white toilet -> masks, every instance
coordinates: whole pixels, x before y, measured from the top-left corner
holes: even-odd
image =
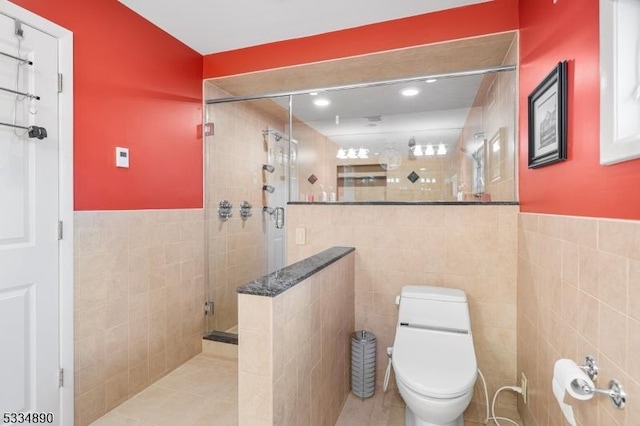
[[[400,393],[406,404],[405,421],[406,426],[464,426],[463,413],[469,404],[472,397],[474,384],[477,376],[477,365],[471,331],[468,305],[466,295],[462,290],[427,286],[404,286],[398,300],[399,306],[398,320],[392,354],[392,362],[396,383]]]

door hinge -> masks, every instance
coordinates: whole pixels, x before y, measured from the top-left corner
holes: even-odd
[[[64,385],[64,370],[65,369],[61,368],[59,370],[59,387],[63,387]]]
[[[14,33],[17,37],[22,38],[24,37],[24,35],[21,22],[17,20],[14,20],[14,26],[15,30]]]
[[[62,221],[58,221],[58,240],[62,240],[63,238],[63,223]]]
[[[213,315],[214,313],[214,302],[212,301],[206,301],[204,305],[204,309],[205,315]]]
[[[62,73],[58,73],[58,93],[62,93],[63,87],[63,75]]]

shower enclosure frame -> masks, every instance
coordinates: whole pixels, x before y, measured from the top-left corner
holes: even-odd
[[[209,191],[207,191],[207,181],[212,165],[210,160],[209,145],[205,139],[214,135],[215,129],[208,106],[219,102],[205,102],[203,110],[203,165],[204,169],[203,190],[204,219],[206,226],[206,231],[204,237],[204,251],[206,260],[204,265],[205,277],[204,281],[206,298],[203,308],[206,317],[205,324],[205,336],[211,335],[211,339],[228,343],[237,343],[237,333],[231,333],[225,330],[217,330],[209,324],[216,313],[216,301],[212,293],[212,286],[209,261],[211,252],[209,222],[218,220],[218,216],[209,205],[211,201]],[[284,168],[285,172],[284,199],[282,206],[285,210],[284,216],[285,238],[283,239],[282,254],[286,267],[286,208],[292,190],[291,167],[290,169],[291,144],[296,143],[291,136],[291,131],[293,122],[292,111],[292,95],[285,95],[288,99],[286,125],[288,129],[284,133],[268,127],[262,131],[268,139],[274,133],[279,135],[287,141],[285,156],[287,163]],[[255,212],[264,213],[261,205]],[[265,274],[271,272],[268,265]],[[264,182],[259,185],[268,186]]]

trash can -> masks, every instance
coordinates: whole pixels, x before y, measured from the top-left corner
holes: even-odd
[[[376,338],[373,333],[363,330],[352,332],[351,339],[352,344],[351,347],[351,391],[357,396],[364,399],[373,396],[375,391],[376,363]]]

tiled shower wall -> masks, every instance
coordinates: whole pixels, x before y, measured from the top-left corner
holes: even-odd
[[[628,405],[625,410],[615,410],[609,398],[596,397],[589,401],[574,404],[578,425],[591,426],[639,425],[640,419],[640,363],[637,358],[640,351],[640,222],[523,213],[519,215],[518,300],[518,369],[528,376],[531,399],[527,406],[520,402],[519,411],[527,426],[547,425],[558,426],[565,424],[557,403],[551,391],[551,384],[554,362],[560,358],[568,358],[582,364],[586,355],[593,355],[599,363],[600,373],[596,385],[606,388],[610,379],[619,379],[628,394]]]
[[[288,221],[288,263],[295,262],[332,246],[355,246],[355,328],[373,331],[378,340],[377,381],[382,382],[387,359],[386,348],[393,344],[397,315],[395,299],[403,286],[412,284],[454,287],[466,290],[470,303],[472,329],[478,364],[488,380],[490,396],[500,386],[516,384],[516,297],[517,225],[518,205],[289,205],[287,209]],[[484,397],[481,387],[477,383],[472,403],[466,413],[467,420],[484,420]],[[497,406],[499,415],[515,412],[515,396],[505,393],[500,396]],[[305,228],[306,245],[295,245],[295,228]]]
[[[201,341],[204,328],[203,304],[204,298],[204,231],[203,210],[186,210],[76,212],[75,220],[75,424],[81,426],[87,425],[201,351]]]

